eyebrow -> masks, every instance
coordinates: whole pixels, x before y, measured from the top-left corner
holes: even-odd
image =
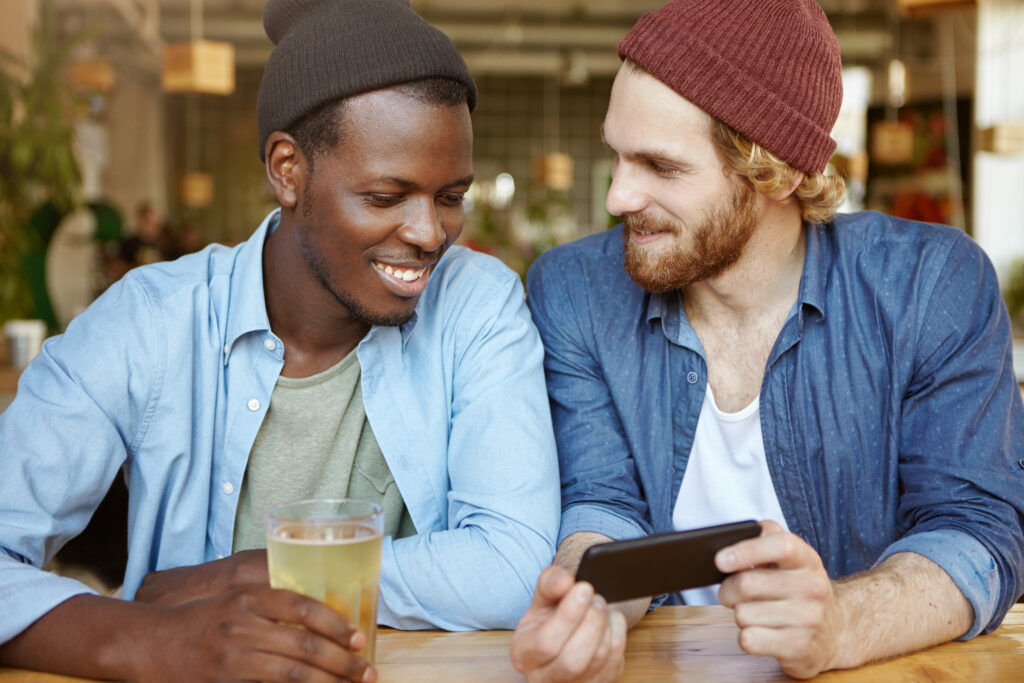
[[[447,189],[460,186],[470,186],[474,181],[474,175],[469,175],[446,185],[441,189]]]
[[[604,145],[611,151],[630,161],[634,160],[664,162],[669,165],[677,167],[681,169],[688,169],[693,167],[693,165],[681,159],[671,150],[667,148],[655,147],[647,149],[640,149],[627,152],[619,152],[610,145],[605,136],[604,125],[602,122],[601,129],[601,139]]]
[[[393,184],[405,189],[411,188],[417,186],[414,182],[403,178],[388,176],[381,176],[371,180],[370,183],[384,182]],[[474,180],[474,176],[470,175],[447,184],[440,189],[449,189],[454,187],[471,185]]]

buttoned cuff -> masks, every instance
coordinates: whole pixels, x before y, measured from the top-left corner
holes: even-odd
[[[957,640],[967,640],[981,633],[994,617],[1000,592],[1000,582],[994,559],[985,547],[977,540],[968,534],[953,530],[935,530],[907,535],[888,547],[876,563],[875,567],[894,553],[913,552],[928,558],[942,568],[948,574],[970,603],[974,611],[974,621],[970,629]]]
[[[588,503],[581,503],[572,505],[563,511],[561,518],[561,526],[558,539],[558,545],[571,534],[579,532],[590,532],[602,534],[614,540],[622,540],[644,536],[647,532],[636,522],[611,511],[605,506]]]

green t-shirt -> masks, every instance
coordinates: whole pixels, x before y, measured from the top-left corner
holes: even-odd
[[[361,370],[354,350],[336,365],[321,373],[307,378],[278,378],[267,412],[251,450],[241,489],[235,522],[233,551],[266,547],[266,509],[281,503],[310,498],[357,498],[381,504],[384,512],[384,534],[399,538],[416,534],[416,530],[366,417],[360,386]]]

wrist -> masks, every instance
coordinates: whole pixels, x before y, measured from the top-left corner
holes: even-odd
[[[877,655],[872,649],[872,634],[885,627],[879,620],[881,613],[872,607],[871,599],[876,597],[880,591],[888,595],[888,599],[896,599],[891,593],[891,587],[879,580],[877,575],[868,573],[831,582],[835,598],[835,624],[836,636],[834,640],[835,649],[825,670],[856,668],[876,659]]]
[[[231,568],[227,585],[221,586],[223,592],[236,587],[256,586],[260,585],[264,586],[269,585],[269,575],[265,550],[249,550],[236,553],[230,557],[231,563]]]
[[[121,618],[115,617],[123,625],[107,632],[96,648],[96,658],[99,669],[105,673],[105,678],[114,678],[120,680],[146,680],[154,661],[159,661],[159,653],[154,649],[163,646],[158,629],[163,608],[132,602],[122,602],[125,612]]]

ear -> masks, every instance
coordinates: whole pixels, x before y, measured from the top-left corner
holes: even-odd
[[[265,145],[266,173],[278,201],[285,208],[294,208],[298,197],[307,179],[308,164],[298,145],[289,134],[276,130],[269,137]]]
[[[800,184],[804,180],[805,176],[804,172],[794,169],[794,174],[790,186],[785,190],[779,192],[774,195],[769,196],[770,199],[780,202],[789,198],[795,191]]]

